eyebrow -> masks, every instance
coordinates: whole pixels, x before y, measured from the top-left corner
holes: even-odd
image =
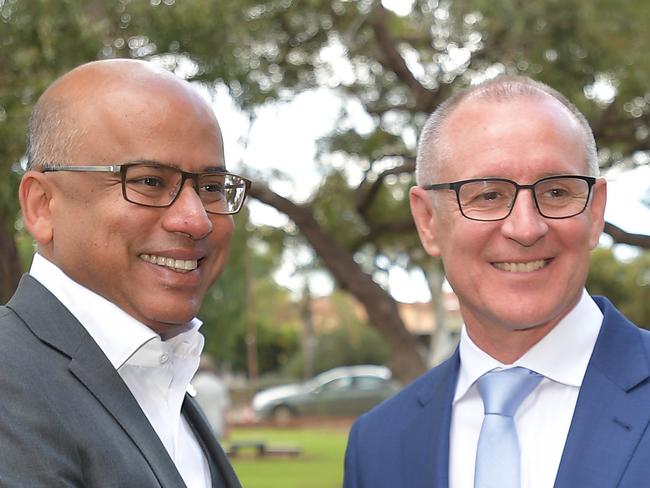
[[[142,163],[160,166],[164,166],[169,167],[176,169],[180,171],[185,171],[177,164],[145,159],[137,159],[137,158],[126,162],[121,164],[129,164]],[[199,173],[224,173],[228,172],[224,164],[219,166],[207,166],[200,169]],[[191,171],[186,171],[191,173]]]

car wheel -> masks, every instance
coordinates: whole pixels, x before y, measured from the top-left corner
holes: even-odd
[[[273,410],[271,415],[274,422],[279,425],[285,426],[292,422],[292,421],[296,416],[296,412],[287,405],[277,405]]]

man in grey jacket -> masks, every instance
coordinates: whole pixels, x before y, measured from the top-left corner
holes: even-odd
[[[240,209],[250,182],[226,171],[221,132],[211,107],[189,83],[150,63],[130,60],[107,60],[82,65],[61,77],[46,90],[34,108],[28,133],[28,168],[22,179],[19,195],[24,224],[38,246],[30,272],[23,277],[14,296],[0,314],[0,487],[34,487],[239,487],[239,482],[194,400],[185,391],[198,365],[203,340],[196,315],[206,292],[225,266],[233,224],[232,215]]]

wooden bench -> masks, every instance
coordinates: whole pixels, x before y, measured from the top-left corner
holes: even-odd
[[[268,446],[265,441],[257,440],[245,440],[231,443],[226,450],[226,454],[230,457],[235,457],[239,455],[242,450],[250,450],[254,452],[257,457],[278,456],[285,456],[294,457],[301,454],[301,449],[296,446]]]

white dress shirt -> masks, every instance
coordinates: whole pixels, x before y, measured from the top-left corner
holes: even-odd
[[[522,488],[552,488],[556,476],[580,389],[602,322],[602,312],[584,289],[580,301],[546,336],[512,365],[504,365],[474,345],[463,326],[460,342],[460,371],[453,404],[450,437],[450,488],[472,488],[474,484],[474,469],[477,445],[484,414],[483,403],[475,383],[477,379],[490,370],[522,366],[543,375],[544,379],[523,402],[517,411],[514,418],[520,444]]]
[[[191,378],[197,369],[205,338],[197,331],[201,324],[197,318],[192,321],[188,330],[166,341],[162,341],[159,335],[112,303],[69,278],[61,269],[38,254],[35,254],[30,271],[31,275],[50,291],[80,322],[106,355],[126,384],[140,406],[174,462],[186,485],[190,488],[207,488],[212,485],[208,462],[191,428],[181,413],[182,403]]]

